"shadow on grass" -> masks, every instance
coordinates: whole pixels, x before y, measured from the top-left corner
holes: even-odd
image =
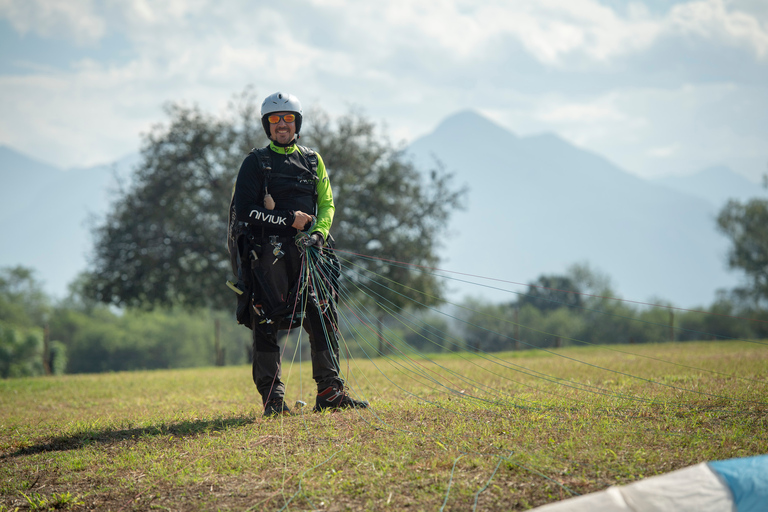
[[[253,423],[254,419],[249,415],[224,419],[184,421],[176,423],[126,429],[85,430],[66,436],[55,437],[46,442],[21,448],[15,452],[0,456],[0,460],[48,452],[75,450],[95,444],[111,444],[129,440],[138,440],[144,438],[171,436],[178,438],[213,432],[222,431]]]

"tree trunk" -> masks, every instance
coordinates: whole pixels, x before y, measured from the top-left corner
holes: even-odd
[[[214,339],[215,361],[215,366],[225,366],[225,350],[221,346],[221,330],[220,319],[216,318],[214,321]]]
[[[52,366],[50,346],[50,333],[49,324],[44,325],[43,340],[43,349],[42,358],[44,373],[46,375],[52,375]]]
[[[386,341],[384,337],[383,328],[384,318],[384,314],[380,313],[377,317],[377,335],[379,342],[379,352],[383,357],[387,352]]]

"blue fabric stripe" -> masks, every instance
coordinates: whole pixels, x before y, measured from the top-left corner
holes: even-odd
[[[768,455],[709,462],[709,466],[725,480],[733,493],[734,501],[738,512],[768,512]]]

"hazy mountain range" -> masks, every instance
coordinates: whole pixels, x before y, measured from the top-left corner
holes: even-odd
[[[715,217],[728,197],[743,199],[765,194],[765,189],[722,166],[692,176],[649,181],[627,173],[601,156],[578,148],[551,133],[520,138],[473,112],[462,112],[445,119],[432,133],[413,142],[410,149],[417,163],[428,166],[434,154],[455,176],[458,184],[467,184],[466,209],[450,219],[443,268],[524,284],[543,274],[563,273],[570,264],[586,262],[611,278],[615,290],[624,298],[641,301],[654,297],[665,299],[683,307],[710,304],[718,288],[735,286],[741,276],[726,269],[727,239],[716,230]],[[457,285],[458,292],[502,300],[515,297],[501,292]],[[521,289],[488,280],[487,285],[508,289]]]
[[[117,189],[120,179],[125,179],[139,158],[134,154],[113,164],[80,169],[63,170],[43,163],[5,147],[0,147],[0,267],[21,265],[35,269],[37,277],[43,282],[46,292],[56,297],[65,297],[69,285],[78,273],[86,269],[87,255],[93,246],[89,225],[102,219],[109,206],[112,195]]]
[[[735,286],[740,275],[726,270],[725,257],[729,242],[714,229],[716,212],[729,197],[744,199],[765,194],[766,190],[724,167],[714,167],[692,176],[667,178],[649,181],[633,176],[598,155],[576,148],[553,134],[520,138],[473,112],[461,112],[444,120],[432,133],[413,142],[409,150],[418,164],[431,167],[435,155],[455,177],[455,184],[468,186],[463,211],[458,211],[447,221],[442,268],[461,273],[457,278],[477,282],[466,274],[525,284],[542,274],[562,273],[571,263],[586,262],[610,277],[619,296],[640,301],[659,296],[685,308],[710,303],[717,288]],[[126,180],[139,158],[133,154],[111,165],[65,171],[0,145],[0,267],[21,264],[35,269],[47,292],[57,297],[65,296],[68,284],[87,266],[87,256],[92,246],[89,224],[102,219],[120,179]],[[514,295],[455,282],[452,286],[457,301],[467,294],[491,300],[512,300]],[[518,290],[522,287],[487,280],[492,287]]]

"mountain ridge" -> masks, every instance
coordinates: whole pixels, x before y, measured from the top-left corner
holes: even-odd
[[[64,170],[45,164],[12,149],[4,148],[0,153],[0,235],[4,243],[0,256],[0,267],[20,265],[33,268],[48,294],[60,298],[66,295],[68,286],[86,266],[88,254],[92,246],[90,229],[93,221],[102,217],[108,209],[118,177],[125,178],[138,157],[129,155],[112,164]]]
[[[669,176],[657,178],[652,181],[681,192],[706,198],[718,207],[722,207],[728,199],[734,199],[745,201],[755,197],[764,197],[768,195],[768,190],[735,172],[724,164],[708,167],[690,175],[680,176]]]
[[[434,131],[414,141],[408,150],[417,166],[427,165],[426,155],[437,155],[459,183],[468,182],[467,212],[460,212],[451,223],[452,250],[445,254],[446,268],[463,272],[480,267],[492,277],[515,282],[531,282],[542,274],[563,273],[571,264],[587,262],[609,276],[620,295],[639,300],[657,296],[687,307],[711,302],[718,288],[736,286],[736,276],[726,269],[727,240],[715,229],[716,206],[705,198],[689,195],[628,173],[599,154],[582,150],[554,134],[507,138],[499,136],[500,143],[487,146],[473,141],[476,134],[494,130],[498,125],[476,113],[465,111],[438,125]],[[485,297],[492,296],[498,300],[514,300],[516,295],[478,290]],[[468,286],[457,285],[458,292],[468,293]],[[496,225],[480,219],[502,219]]]

